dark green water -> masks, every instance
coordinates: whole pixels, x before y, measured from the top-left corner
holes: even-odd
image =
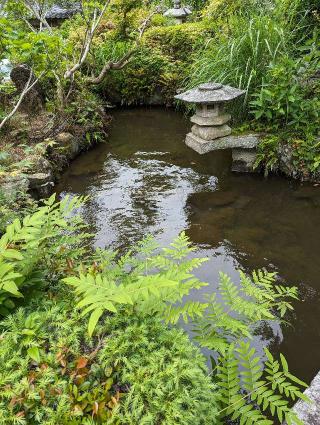
[[[95,233],[94,246],[125,249],[151,232],[162,245],[167,244],[184,229],[198,249],[196,255],[207,256],[211,259],[197,273],[200,278],[210,283],[209,291],[215,290],[220,270],[229,274],[236,283],[238,279],[237,269],[250,270],[263,267],[277,271],[281,279],[288,284],[299,286],[302,301],[296,304],[295,314],[290,317],[290,325],[286,327],[274,327],[273,332],[266,330],[257,337],[257,341],[268,342],[274,351],[281,350],[286,356],[293,372],[308,382],[320,370],[320,188],[295,183],[279,177],[265,179],[259,175],[238,175],[230,172],[231,152],[219,151],[201,156],[184,145],[183,139],[189,128],[189,123],[182,115],[170,110],[156,109],[134,109],[115,112],[109,140],[76,159],[63,176],[56,190],[62,194],[89,195],[90,201],[82,212]],[[194,298],[202,296],[197,293]]]

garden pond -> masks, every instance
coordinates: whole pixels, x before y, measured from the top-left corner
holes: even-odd
[[[148,234],[154,235],[161,245],[168,245],[181,231],[185,231],[197,248],[195,255],[208,257],[209,261],[195,272],[198,277],[209,284],[205,292],[215,291],[220,271],[228,273],[235,282],[240,279],[236,270],[240,268],[248,272],[265,266],[269,271],[277,271],[284,283],[299,286],[301,302],[295,303],[295,313],[288,317],[287,326],[260,329],[257,336],[257,347],[268,343],[274,352],[281,351],[286,357],[293,373],[309,382],[320,369],[320,249],[320,188],[274,176],[266,178],[258,174],[235,174],[231,172],[231,151],[216,151],[201,156],[184,144],[184,138],[190,127],[188,119],[174,110],[158,108],[136,108],[115,111],[109,139],[76,159],[61,178],[56,190],[62,195],[88,195],[89,199],[82,213],[95,235],[92,242],[95,247],[107,247],[124,251]],[[192,294],[195,299],[203,295],[199,292]]]

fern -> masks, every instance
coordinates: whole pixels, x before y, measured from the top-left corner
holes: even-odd
[[[290,408],[288,398],[294,399],[299,398],[308,401],[307,397],[301,393],[300,389],[294,384],[297,383],[301,386],[307,386],[302,381],[290,374],[285,358],[281,354],[281,364],[273,358],[270,352],[265,348],[266,362],[255,354],[255,348],[248,342],[241,341],[237,344],[230,344],[225,354],[218,359],[216,382],[221,389],[220,394],[221,408],[220,412],[221,418],[240,419],[240,423],[244,425],[250,424],[269,425],[274,423],[267,417],[276,416],[281,424],[284,420],[289,424],[302,425],[302,422]]]
[[[157,313],[161,314],[168,323],[176,323],[182,316],[186,321],[197,316],[202,316],[207,306],[193,301],[173,307],[173,305],[182,301],[183,297],[189,294],[192,289],[198,289],[206,285],[198,280],[191,272],[207,260],[197,258],[184,260],[192,249],[186,236],[183,232],[168,248],[164,248],[159,251],[157,244],[149,237],[139,244],[136,251],[128,253],[117,261],[114,255],[100,251],[96,254],[102,262],[94,267],[82,265],[78,275],[64,278],[63,281],[74,288],[79,300],[77,306],[81,309],[83,315],[90,314],[88,326],[88,332],[92,334],[99,319],[105,311],[116,312],[120,306],[126,305],[138,313],[148,314]]]
[[[118,259],[116,253],[100,250],[96,252],[93,263],[83,263],[80,267],[78,273],[64,278],[64,282],[73,287],[78,300],[77,307],[81,309],[83,316],[89,315],[88,327],[89,335],[93,334],[98,322],[104,313],[126,312],[143,320],[144,316],[157,314],[167,323],[176,324],[180,319],[192,322],[196,341],[202,346],[212,350],[216,363],[216,391],[220,407],[220,421],[225,424],[225,420],[240,421],[240,425],[271,425],[270,415],[277,417],[280,421],[286,420],[288,424],[301,424],[289,406],[288,399],[305,398],[300,390],[305,384],[290,374],[286,361],[281,354],[279,363],[266,349],[266,360],[257,355],[251,341],[255,327],[262,321],[278,321],[292,308],[291,301],[297,299],[297,289],[285,287],[276,283],[276,275],[260,269],[249,276],[240,271],[240,285],[235,285],[227,275],[220,273],[220,280],[217,293],[207,296],[205,302],[184,300],[191,290],[201,288],[207,284],[200,281],[192,274],[193,270],[201,265],[205,259],[186,258],[192,249],[185,235],[181,234],[169,247],[160,249],[153,238],[149,237],[137,245],[137,247]]]
[[[83,204],[83,198],[66,198],[59,203],[55,202],[55,194],[49,199],[44,202],[44,206],[38,208],[34,214],[26,216],[22,221],[16,219],[7,227],[6,231],[0,239],[0,314],[6,314],[15,306],[14,299],[23,297],[22,291],[41,283],[41,278],[44,273],[48,275],[52,269],[56,274],[63,263],[65,269],[65,258],[71,259],[81,255],[82,249],[75,249],[73,253],[67,252],[67,247],[75,247],[88,236],[84,233],[80,236],[72,233],[84,228],[81,219],[72,212]]]

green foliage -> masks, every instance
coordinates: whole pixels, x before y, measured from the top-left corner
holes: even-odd
[[[16,218],[22,219],[26,215],[34,211],[36,206],[34,202],[30,197],[24,193],[20,191],[16,191],[12,190],[9,194],[0,189],[0,236],[4,233],[7,226],[9,224]]]
[[[44,202],[44,206],[38,208],[34,214],[25,216],[21,222],[17,217],[6,229],[0,240],[0,314],[4,315],[14,307],[19,298],[23,297],[22,291],[29,293],[31,288],[36,287],[43,284],[43,280],[47,275],[58,276],[66,267],[66,261],[71,262],[80,256],[83,250],[76,247],[88,236],[84,233],[77,235],[71,233],[83,229],[82,221],[78,216],[72,215],[73,211],[81,206],[83,200],[79,198],[66,198],[59,203],[55,203],[55,194],[50,199]],[[73,247],[74,251],[68,251]]]
[[[202,356],[181,331],[165,328],[157,318],[139,318],[123,313],[107,318],[98,331],[98,337],[92,339],[87,337],[84,324],[71,304],[46,302],[42,308],[30,313],[32,306],[28,309],[21,309],[1,323],[3,332],[1,336],[0,359],[3,366],[0,372],[0,422],[5,425],[14,423],[21,424],[32,423],[46,425],[60,424],[76,425],[92,423],[125,424],[182,424],[203,425],[214,422],[217,414],[214,386],[206,375]],[[39,358],[30,358],[30,349],[38,348]]]
[[[2,342],[0,352],[1,363],[5,366],[0,373],[0,421],[4,424],[21,423],[48,424],[84,424],[86,419],[94,418],[96,423],[105,423],[119,403],[121,393],[117,386],[118,378],[116,365],[106,367],[98,362],[96,357],[101,347],[99,343],[95,348],[93,344],[98,342],[86,339],[83,334],[83,325],[72,311],[68,305],[56,305],[46,302],[46,308],[27,314],[23,309],[19,309],[17,313],[2,322]]]
[[[299,60],[287,57],[283,57],[279,63],[271,66],[266,74],[261,88],[258,93],[252,96],[256,99],[251,102],[252,110],[256,119],[265,123],[270,130],[277,130],[280,128],[288,127],[295,132],[296,135],[307,134],[314,134],[318,132],[320,121],[320,102],[319,98],[320,90],[320,85],[319,80],[313,79],[320,65],[320,53],[318,41],[316,41],[310,46],[305,47],[310,50],[306,55]]]
[[[190,24],[167,26],[154,26],[147,30],[138,51],[123,70],[110,73],[103,83],[101,88],[107,97],[113,101],[125,104],[138,104],[150,101],[154,94],[161,95],[162,102],[171,102],[174,94],[188,76],[193,53],[202,45],[210,30],[201,23],[190,23]],[[111,40],[107,40],[97,48],[97,58],[103,63],[105,59],[121,57],[123,51],[127,48],[125,42],[115,42]]]
[[[161,312],[167,322],[176,323],[180,315],[185,317],[190,316],[202,315],[205,306],[190,302],[182,307],[174,307],[174,303],[181,302],[183,297],[189,294],[192,289],[198,289],[206,285],[198,280],[191,274],[192,270],[200,266],[205,259],[185,259],[191,250],[187,237],[183,233],[172,243],[170,248],[163,248],[159,253],[157,245],[152,238],[148,238],[139,245],[137,251],[131,252],[115,261],[114,256],[107,252],[102,254],[102,263],[98,263],[93,267],[85,268],[81,265],[79,275],[71,276],[64,279],[65,283],[74,287],[76,294],[79,298],[78,307],[83,310],[83,315],[91,314],[88,324],[88,334],[92,335],[98,321],[105,311],[114,313],[118,311],[120,306],[130,306],[130,309],[138,314],[152,314]]]
[[[64,282],[74,287],[78,300],[77,308],[82,309],[82,316],[89,314],[88,333],[92,335],[100,319],[109,320],[104,311],[119,317],[124,308],[126,313],[140,321],[149,316],[156,314],[169,323],[176,323],[180,318],[193,321],[196,341],[202,346],[211,349],[217,364],[215,379],[220,418],[240,419],[241,424],[272,424],[265,414],[266,409],[281,421],[286,418],[287,424],[300,423],[290,408],[287,398],[305,398],[296,384],[306,385],[289,373],[285,358],[281,356],[282,369],[266,349],[267,362],[256,355],[251,341],[255,329],[261,322],[280,321],[288,311],[293,310],[292,301],[297,299],[297,287],[290,288],[276,283],[275,273],[270,273],[261,270],[253,273],[251,278],[240,271],[240,285],[235,285],[226,274],[220,273],[220,282],[217,293],[208,297],[206,302],[183,302],[183,297],[189,294],[191,289],[198,289],[205,285],[191,274],[192,270],[200,265],[204,259],[185,259],[191,251],[187,238],[182,233],[170,246],[159,251],[153,239],[148,238],[139,245],[137,249],[115,260],[115,254],[103,251],[98,251],[93,265],[81,266],[79,275],[64,278]],[[138,404],[134,404],[139,413]],[[130,415],[136,415],[135,409]]]
[[[134,249],[119,258],[117,253],[101,250],[90,256],[77,268],[75,263],[83,253],[77,246],[86,235],[69,234],[82,229],[83,223],[73,211],[81,206],[81,200],[68,198],[58,204],[52,196],[35,214],[25,217],[22,223],[15,219],[0,240],[0,263],[2,307],[7,309],[15,305],[8,305],[33,285],[41,285],[41,289],[65,275],[64,282],[74,287],[78,309],[68,300],[72,294],[59,287],[55,294],[50,287],[51,297],[58,298],[58,303],[45,301],[47,293],[37,297],[24,309],[0,322],[1,334],[0,361],[4,366],[0,373],[0,423],[83,424],[90,423],[131,424],[207,424],[229,419],[239,419],[242,424],[270,424],[265,412],[291,423],[300,423],[290,409],[288,399],[304,398],[299,389],[304,384],[290,373],[283,355],[278,363],[266,349],[267,360],[256,355],[251,341],[254,330],[261,322],[279,320],[292,308],[291,301],[297,299],[297,290],[277,284],[275,274],[259,270],[250,277],[240,271],[240,284],[236,285],[222,273],[218,293],[203,302],[183,301],[190,291],[206,286],[191,274],[206,259],[187,257],[193,249],[185,235],[181,234],[169,247],[160,249],[152,238],[147,238]],[[169,329],[160,320],[176,324],[180,320],[192,321],[198,343],[210,349],[216,361],[213,385],[204,373],[203,360],[198,351],[179,330]],[[84,317],[90,313],[87,332]],[[45,305],[40,309],[35,307],[40,303]]]
[[[251,424],[272,425],[274,422],[268,418],[267,414],[277,418],[281,424],[285,420],[287,424],[303,425],[303,423],[290,408],[288,398],[294,401],[298,398],[308,401],[307,397],[302,394],[299,387],[307,387],[304,383],[290,373],[285,359],[281,354],[281,363],[273,358],[270,352],[265,349],[267,360],[263,362],[260,356],[256,355],[255,350],[248,342],[241,341],[236,344],[230,344],[225,355],[218,359],[216,378],[216,382],[220,390],[219,395],[222,409],[219,413],[233,421],[239,419],[241,424],[247,425]]]
[[[79,137],[85,138],[89,145],[99,142],[105,141],[110,121],[110,117],[106,115],[104,102],[94,93],[89,90],[84,86],[80,86],[74,95],[67,107],[65,108],[64,113],[71,123],[72,133]]]
[[[262,14],[258,15],[252,14],[249,19],[245,16],[231,16],[228,22],[229,30],[217,34],[217,36],[211,39],[198,54],[191,68],[190,82],[188,83],[188,87],[192,87],[200,83],[208,81],[216,81],[244,89],[247,93],[243,100],[244,108],[246,108],[248,100],[250,100],[251,95],[261,84],[269,65],[273,62],[286,51],[290,38],[290,34],[287,29],[277,22],[271,16]]]
[[[252,338],[252,332],[256,324],[262,321],[270,321],[278,320],[278,316],[283,317],[288,310],[293,310],[291,300],[297,299],[297,288],[291,288],[282,286],[275,283],[275,273],[270,273],[260,270],[253,273],[251,278],[240,271],[240,285],[238,286],[233,283],[227,275],[220,273],[220,280],[217,293],[212,294],[208,298],[208,306],[205,316],[196,321],[196,339],[201,345],[217,351],[223,354],[227,352],[230,342],[237,341],[242,338]]]

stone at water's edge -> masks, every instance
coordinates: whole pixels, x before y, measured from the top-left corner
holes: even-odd
[[[189,147],[193,149],[200,154],[204,154],[215,150],[232,148],[237,148],[252,149],[256,148],[259,142],[259,135],[254,134],[242,135],[238,136],[232,135],[219,138],[220,139],[206,141],[198,137],[191,133],[188,133],[185,142]]]
[[[306,402],[301,400],[296,403],[293,409],[301,421],[303,421],[304,425],[320,425],[320,371],[313,380],[310,385],[310,386],[304,393],[311,401],[311,403]]]
[[[254,166],[257,156],[257,154],[256,149],[254,149],[234,148],[233,150],[232,148],[232,171],[237,172],[254,172]]]

